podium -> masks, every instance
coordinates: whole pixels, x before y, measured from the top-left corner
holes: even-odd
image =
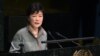
[[[79,52],[80,54],[82,50],[83,54],[86,52],[87,53],[89,53],[87,52],[91,53],[92,56],[100,56],[100,44],[96,45],[89,45],[83,46],[69,47],[59,48],[44,50],[38,51],[23,53],[0,53],[0,56],[74,56],[75,53],[79,54]],[[47,41],[43,41],[43,43],[54,43],[61,42],[70,41],[83,40],[90,39],[94,39],[94,37],[91,37],[87,38],[79,38],[67,39],[57,40]],[[83,52],[84,50],[85,52]],[[90,51],[88,51],[88,50],[89,50]],[[76,51],[77,51],[77,52],[76,53]],[[89,54],[89,55],[90,55],[91,54]]]
[[[78,47],[72,47],[60,48],[47,50],[39,51],[32,52],[22,53],[0,53],[0,56],[73,56],[73,54],[74,54],[76,50],[84,49],[85,48],[89,50],[90,50],[93,55],[94,56],[100,56],[100,45],[89,45],[91,46]]]

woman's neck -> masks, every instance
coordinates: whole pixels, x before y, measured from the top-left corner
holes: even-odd
[[[37,28],[35,28],[31,26],[29,26],[30,33],[31,32],[34,36],[36,39],[38,36],[39,29]]]

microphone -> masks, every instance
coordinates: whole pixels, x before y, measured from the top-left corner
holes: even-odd
[[[58,32],[55,32],[57,35],[66,39],[69,39],[67,37],[63,35]],[[73,43],[79,46],[82,46],[80,44],[74,41],[72,41]]]
[[[21,53],[23,53],[23,49],[24,45],[21,43],[20,45],[19,43],[20,49],[21,50],[17,50]]]
[[[55,41],[55,38],[49,30],[48,33]],[[57,43],[61,49],[62,47],[63,49],[62,45],[57,42]]]

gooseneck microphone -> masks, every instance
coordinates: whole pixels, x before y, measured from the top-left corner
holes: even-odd
[[[59,36],[65,38],[63,39],[67,39],[69,38],[63,35],[58,32],[54,32]],[[80,44],[74,41],[72,41],[73,43],[79,46],[82,46]]]
[[[49,30],[48,33],[55,41],[56,39],[55,38]],[[58,47],[63,48],[62,45],[57,42],[56,43],[60,46]]]
[[[56,32],[57,36],[58,34],[59,36],[64,38],[65,39],[56,40],[55,39],[53,35],[52,35],[50,31],[48,31],[49,35],[55,40],[44,41],[40,41],[43,43],[55,43],[59,44],[59,45],[62,49],[62,46],[58,43],[61,42],[66,42],[70,41],[78,45],[78,46],[82,46],[78,43],[73,41],[81,40],[84,40],[93,39],[96,37],[92,37],[80,38],[73,38],[69,39],[61,34]]]

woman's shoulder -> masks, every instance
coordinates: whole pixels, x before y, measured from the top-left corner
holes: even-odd
[[[42,30],[43,34],[46,34],[47,36],[47,34],[46,30],[42,27],[41,28],[41,32]]]
[[[15,33],[17,34],[21,34],[26,32],[27,31],[27,27],[24,27],[20,29]]]
[[[22,40],[22,36],[25,31],[26,31],[26,27],[22,27],[24,28],[19,29],[14,36],[13,41],[20,40]]]

